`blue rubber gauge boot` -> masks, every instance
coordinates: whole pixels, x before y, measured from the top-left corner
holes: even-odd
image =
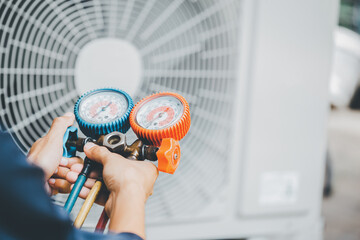
[[[81,131],[88,137],[97,138],[101,135],[104,135],[114,131],[119,131],[125,134],[130,127],[129,120],[129,116],[134,104],[130,96],[125,92],[121,90],[110,88],[104,88],[91,91],[86,93],[79,98],[75,105],[74,112]]]

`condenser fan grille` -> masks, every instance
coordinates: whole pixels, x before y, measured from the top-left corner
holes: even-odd
[[[155,192],[148,204],[148,217],[154,221],[185,216],[193,216],[215,200],[214,192],[219,192],[226,181],[226,173],[228,154],[227,148],[232,116],[231,112],[236,84],[235,66],[238,49],[238,25],[240,14],[241,1],[209,0],[198,1],[170,0],[161,1],[151,0],[106,1],[102,0],[77,1],[45,0],[1,0],[0,5],[0,57],[1,101],[0,122],[4,130],[9,131],[21,149],[26,153],[33,142],[46,132],[54,118],[72,109],[79,94],[76,71],[76,62],[79,54],[86,45],[97,39],[121,39],[134,45],[141,56],[142,75],[139,86],[133,96],[135,101],[149,94],[160,91],[172,91],[182,94],[189,101],[192,119],[192,125],[189,133],[181,143],[182,151],[182,160],[180,168],[174,176],[161,175],[157,183]],[[126,90],[128,86],[113,86]]]

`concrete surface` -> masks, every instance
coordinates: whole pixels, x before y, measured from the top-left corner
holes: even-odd
[[[323,206],[323,214],[325,221],[325,225],[324,240],[360,240],[360,111],[354,111],[347,109],[337,109],[330,112],[328,128],[328,141],[330,156],[332,161],[333,177],[333,193],[331,197],[324,199]]]

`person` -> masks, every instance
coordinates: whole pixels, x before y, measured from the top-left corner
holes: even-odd
[[[70,191],[72,184],[76,181],[77,175],[82,167],[82,161],[79,157],[67,158],[62,158],[62,148],[63,136],[67,128],[74,123],[74,115],[70,112],[54,120],[48,133],[33,144],[26,159],[13,142],[9,134],[0,132],[0,193],[0,239],[91,239],[105,239],[136,240],[145,239],[145,202],[152,193],[154,184],[158,175],[158,171],[155,165],[150,162],[142,161],[130,161],[117,154],[111,153],[104,147],[97,146],[93,143],[87,143],[83,149],[87,157],[103,165],[102,177],[107,189],[97,198],[97,203],[104,205],[106,212],[110,219],[109,228],[109,234],[104,235],[82,231],[74,228],[68,214],[60,207],[53,204],[48,194],[59,192],[66,193]],[[100,173],[92,172],[79,196],[85,199],[96,179]]]

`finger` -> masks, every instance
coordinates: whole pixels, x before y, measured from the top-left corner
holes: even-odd
[[[98,179],[102,174],[102,170],[96,169],[97,170],[93,170],[89,175],[89,178]]]
[[[90,189],[86,187],[84,187],[80,190],[79,197],[85,199],[86,199],[86,198],[88,195],[90,191]],[[71,191],[74,185],[73,183],[70,187]]]
[[[89,178],[96,178],[94,179],[100,178],[98,177],[102,175],[101,174],[102,170],[100,169],[96,169],[90,172],[92,173],[89,174]],[[71,166],[71,171],[73,172],[80,173],[83,167],[83,164],[73,164],[75,165]]]
[[[84,151],[87,157],[92,160],[100,163],[104,165],[105,164],[107,160],[109,155],[110,155],[110,151],[106,148],[105,147],[101,147],[91,142],[88,142],[84,147]]]
[[[83,163],[83,162],[82,158],[78,157],[74,157],[70,158],[62,157],[62,158],[60,162],[60,166],[71,168],[74,164],[79,164]]]
[[[66,167],[58,167],[53,175],[53,177],[62,178],[62,179],[66,179],[67,174],[70,172],[70,169]]]
[[[69,171],[66,176],[65,178],[68,182],[73,183],[75,183],[78,177],[78,173],[77,172]],[[86,180],[85,185],[86,186],[91,188],[94,184],[98,177],[90,177]]]
[[[66,180],[71,183],[75,183],[78,177],[78,173],[70,171],[66,176]]]
[[[67,181],[63,179],[58,179],[50,178],[48,181],[49,185],[53,188],[52,189],[56,190],[61,193],[69,193],[70,191],[70,186],[71,184]]]
[[[90,191],[90,189],[85,187],[83,187],[80,192],[79,195],[80,198],[86,199],[86,198],[88,195]]]
[[[48,134],[49,137],[54,137],[63,136],[67,128],[73,124],[75,119],[75,117],[73,113],[69,112],[67,113],[65,113],[62,117],[58,117],[54,119],[49,131]]]
[[[83,167],[83,164],[75,164],[73,165],[72,165],[70,169],[71,169],[71,171],[75,172],[80,173]]]
[[[91,189],[94,185],[96,181],[96,179],[88,178],[84,184],[84,186]]]

